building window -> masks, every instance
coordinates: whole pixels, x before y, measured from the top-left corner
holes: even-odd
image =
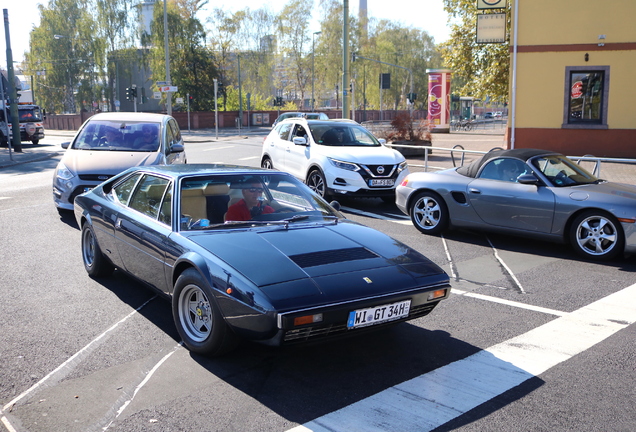
[[[599,66],[595,67],[566,67],[564,98],[564,109],[563,128],[580,129],[607,129],[607,107],[609,88],[609,66]]]

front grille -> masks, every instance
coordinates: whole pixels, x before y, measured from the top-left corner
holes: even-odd
[[[364,165],[365,171],[373,178],[388,178],[397,177],[393,175],[396,174],[396,165]]]
[[[84,181],[91,181],[102,182],[112,177],[112,175],[106,174],[82,174],[78,176],[80,177],[79,178]]]
[[[379,256],[363,247],[358,248],[351,248],[325,251],[301,254],[290,256],[290,258],[295,263],[302,268],[306,268],[311,267],[336,263],[374,258]]]
[[[287,331],[284,336],[284,341],[289,343],[311,341],[323,339],[333,338],[344,335],[350,331],[345,324],[326,324],[301,328]],[[400,320],[392,321],[358,329],[350,330],[354,331],[375,329],[401,322],[425,316],[431,312],[440,301],[427,303],[410,308],[409,316]]]

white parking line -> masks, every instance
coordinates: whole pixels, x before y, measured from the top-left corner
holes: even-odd
[[[636,284],[626,288],[523,334],[479,352],[473,355],[392,387],[370,397],[302,425],[292,428],[289,432],[328,432],[357,430],[372,431],[431,431],[476,407],[590,348],[636,321]]]
[[[400,224],[411,225],[410,219],[408,216],[394,215],[390,217],[385,216],[374,213],[356,209],[344,206],[342,206],[341,210],[358,215],[393,222]],[[396,220],[396,218],[399,219],[401,220]]]
[[[522,286],[520,282],[513,273],[512,271],[505,263],[500,257],[497,250],[493,245],[489,238],[487,237],[486,237],[490,245],[494,252],[494,256],[511,277],[519,289],[521,293],[525,293],[525,291]]]
[[[11,430],[9,420],[1,413],[5,412],[38,388],[43,385],[48,381],[53,378],[61,379],[71,371],[73,366],[77,364],[97,348],[97,343],[107,335],[114,330],[131,317],[136,314],[158,296],[155,295],[129,314],[113,325],[89,343],[63,363],[44,377],[31,387],[19,395],[4,406],[0,412],[1,420],[7,429]]]
[[[258,159],[261,157],[259,156],[252,156],[250,157],[240,158],[237,160],[242,161]]]
[[[121,414],[132,401],[140,390],[145,385],[164,362],[182,346],[182,343],[179,343],[174,349],[167,354],[150,370],[142,381],[135,389],[131,397],[122,404],[117,411],[115,417],[109,422],[110,423],[101,430],[106,431],[112,424]]]
[[[232,148],[235,146],[221,146],[217,147],[211,147],[201,150],[204,151],[211,151],[225,149]]]

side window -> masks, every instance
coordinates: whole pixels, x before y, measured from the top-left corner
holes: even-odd
[[[295,125],[294,130],[293,137],[302,137],[307,138],[307,133],[305,129],[302,125]]]
[[[113,188],[114,194],[118,201],[123,205],[127,205],[132,192],[135,185],[138,181],[142,174],[137,174],[130,177],[124,181]]]
[[[164,150],[164,154],[165,152],[166,156],[170,153],[170,149],[172,145],[175,141],[174,131],[170,123],[168,123],[166,129],[165,127],[166,136]]]
[[[293,125],[292,123],[286,123],[281,125],[278,131],[280,139],[282,140],[289,141],[290,139],[290,131]]]
[[[170,130],[171,128],[172,141],[169,141],[170,146],[171,145],[179,143],[181,139],[180,129],[175,119],[170,119],[168,123]]]
[[[607,128],[607,121],[609,85],[609,66],[591,67],[579,66],[581,67],[567,67],[565,79],[563,128],[581,128],[585,129],[594,128]]]
[[[139,183],[128,206],[154,219],[158,217],[160,208],[162,207],[162,200],[165,192],[168,185],[169,181],[163,178],[153,176],[149,175],[145,175]]]

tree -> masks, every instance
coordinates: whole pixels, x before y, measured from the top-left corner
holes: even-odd
[[[41,16],[40,25],[30,33],[30,52],[25,56],[30,73],[46,70],[46,75],[38,78],[38,97],[42,104],[51,112],[67,112],[74,113],[81,109],[87,109],[101,92],[95,76],[95,66],[101,61],[103,54],[99,38],[95,38],[92,31],[96,24],[88,9],[88,2],[84,0],[51,0],[47,7],[38,4]]]
[[[492,100],[501,101],[507,101],[508,97],[509,67],[510,60],[509,49],[509,39],[503,44],[476,44],[476,2],[472,0],[444,0],[444,7],[448,14],[451,21],[451,38],[441,46],[442,54],[446,66],[452,69],[455,77],[454,82],[464,84],[454,92],[464,96],[472,96],[485,99],[489,96]],[[506,10],[508,18],[507,23],[507,34],[510,35],[510,6]]]
[[[214,55],[211,49],[205,45],[205,32],[200,21],[194,17],[195,13],[205,2],[192,0],[167,4],[167,12],[171,83],[179,88],[179,94],[185,97],[187,93],[193,97],[190,109],[195,110],[211,110],[214,105],[214,94],[213,79],[217,77],[218,73],[214,60]],[[160,81],[165,80],[165,65],[163,3],[156,3],[153,12],[152,33],[141,39],[148,39],[151,45],[148,58],[153,81]]]

